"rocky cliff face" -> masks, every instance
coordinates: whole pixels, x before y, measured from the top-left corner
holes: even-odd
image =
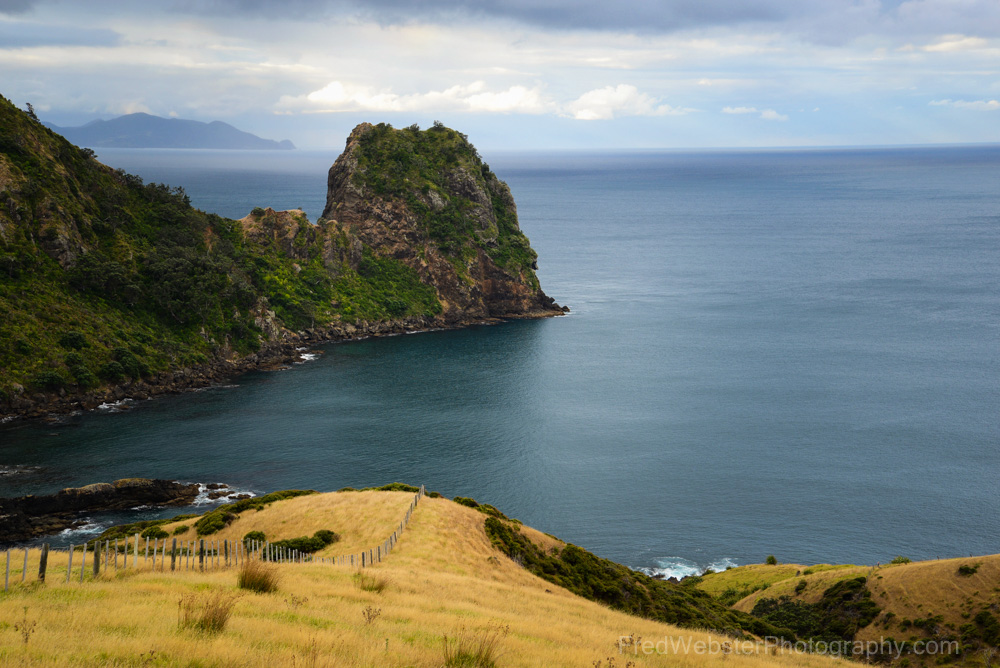
[[[565,311],[541,290],[534,272],[537,257],[519,227],[515,203],[507,185],[492,173],[463,135],[439,125],[425,131],[364,123],[356,127],[348,138],[345,150],[329,170],[327,204],[319,224],[341,228],[378,256],[395,259],[416,271],[421,281],[434,287],[442,307],[441,319],[447,324],[486,318],[535,317],[557,314]]]

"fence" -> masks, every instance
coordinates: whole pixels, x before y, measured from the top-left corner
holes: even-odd
[[[121,540],[117,539],[94,542],[92,549],[86,542],[81,546],[70,545],[66,552],[65,583],[78,579],[82,583],[89,568],[94,579],[101,573],[143,569],[164,572],[189,571],[203,571],[238,566],[247,560],[256,559],[282,564],[293,563],[320,563],[365,568],[381,562],[392,550],[400,538],[420,500],[425,494],[425,486],[420,487],[398,527],[379,545],[361,552],[334,557],[318,557],[266,541],[190,540],[143,538],[139,533]],[[24,547],[20,581],[25,584],[29,567],[29,552],[38,551],[38,581],[45,582],[51,554],[63,554],[63,550],[50,550],[48,544],[44,544],[39,551]],[[4,592],[9,590],[11,583],[11,566],[14,559],[21,561],[20,550],[6,549]]]

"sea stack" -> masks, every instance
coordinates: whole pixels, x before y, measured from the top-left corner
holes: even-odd
[[[515,203],[507,185],[496,177],[464,135],[438,123],[423,132],[415,126],[398,130],[384,124],[360,123],[348,137],[345,150],[329,170],[327,202],[319,225],[333,224],[359,240],[377,256],[395,259],[413,269],[424,283],[434,287],[442,307],[441,324],[450,325],[490,318],[545,317],[567,311],[542,291],[535,273],[537,256],[519,227]]]

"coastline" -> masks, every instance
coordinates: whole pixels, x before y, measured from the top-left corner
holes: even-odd
[[[10,398],[0,398],[0,426],[18,419],[41,419],[82,411],[93,411],[105,404],[120,402],[125,399],[141,400],[207,387],[251,371],[265,371],[286,368],[301,360],[302,346],[355,341],[373,337],[439,330],[459,329],[471,326],[497,324],[512,320],[539,319],[564,315],[569,311],[557,307],[550,310],[538,310],[495,317],[471,318],[450,322],[429,318],[408,318],[396,320],[339,324],[297,332],[285,331],[281,340],[264,342],[257,353],[234,359],[219,356],[201,365],[161,372],[144,379],[90,391],[53,393],[49,392],[24,393]]]

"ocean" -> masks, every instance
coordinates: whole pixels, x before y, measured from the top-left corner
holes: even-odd
[[[996,553],[1000,531],[1000,146],[807,150],[485,153],[493,170],[512,187],[523,229],[539,254],[539,275],[544,291],[573,310],[565,317],[325,345],[314,360],[285,371],[249,373],[219,387],[68,417],[54,423],[16,421],[0,426],[0,496],[54,492],[60,488],[131,476],[226,482],[254,493],[291,488],[330,490],[400,481],[493,504],[512,517],[618,562],[671,576],[760,561],[772,553],[782,562],[884,563],[899,554],[914,559]],[[255,206],[300,207],[315,221],[325,202],[326,172],[337,153],[104,150],[99,159],[154,181],[185,187],[195,207],[238,218]],[[113,521],[157,514],[148,510],[94,518],[93,531]]]

